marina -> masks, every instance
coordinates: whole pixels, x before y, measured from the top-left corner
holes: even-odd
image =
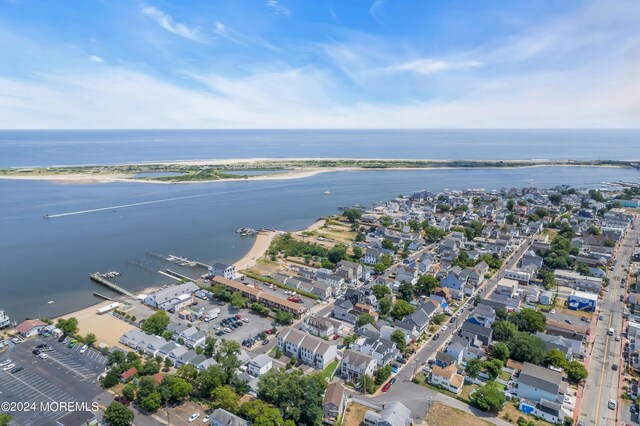
[[[127,290],[109,281],[101,276],[104,275],[97,272],[90,275],[91,280],[100,284],[117,293],[130,297],[135,298],[135,295]]]

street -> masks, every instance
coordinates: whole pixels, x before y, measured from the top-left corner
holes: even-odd
[[[608,400],[619,401],[619,375],[623,368],[623,360],[621,356],[621,348],[624,341],[616,342],[614,337],[621,334],[623,330],[623,303],[619,301],[620,295],[624,295],[626,290],[620,288],[620,278],[627,275],[622,268],[627,265],[638,237],[638,231],[634,226],[628,232],[620,245],[615,262],[609,274],[610,280],[609,291],[605,293],[603,299],[600,303],[600,311],[604,316],[604,320],[596,322],[594,341],[588,370],[589,374],[584,391],[580,420],[586,425],[616,425],[617,421],[619,410],[608,409]],[[608,328],[614,328],[614,336],[607,336]],[[613,363],[619,366],[617,371],[612,370]]]

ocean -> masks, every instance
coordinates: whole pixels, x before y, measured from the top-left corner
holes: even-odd
[[[253,238],[240,236],[233,231],[239,227],[270,227],[290,231],[304,228],[321,216],[338,212],[337,207],[357,203],[365,205],[420,190],[537,186],[548,187],[563,184],[578,186],[597,186],[600,182],[621,180],[638,182],[640,171],[629,169],[581,167],[537,167],[510,169],[465,169],[329,172],[302,179],[259,181],[240,181],[171,185],[140,183],[120,183],[77,185],[40,181],[0,180],[0,309],[4,308],[13,319],[60,315],[95,303],[94,291],[109,295],[108,290],[91,282],[88,275],[93,272],[121,271],[118,284],[133,291],[172,282],[156,271],[167,268],[193,275],[202,274],[203,270],[189,270],[160,260],[171,253],[210,264],[217,261],[232,262],[242,257],[253,244]],[[264,146],[260,142],[260,132],[165,132],[121,132],[51,132],[0,132],[0,162],[3,167],[25,167],[30,165],[87,164],[207,158],[267,157],[353,157],[471,159],[586,158],[640,158],[636,131],[619,131],[620,143],[611,142],[618,131],[586,131],[588,144],[579,146],[580,136],[568,131],[478,131],[344,132],[264,132]],[[523,142],[505,151],[508,139],[517,137],[522,141],[537,141],[535,147]],[[103,208],[98,212],[81,213],[45,220],[42,215],[80,212]],[[437,145],[434,140],[457,140],[453,145]],[[488,135],[511,134],[496,142]],[[305,142],[291,142],[303,134]],[[231,142],[224,143],[224,134],[229,134]],[[350,134],[355,135],[352,144],[348,143]],[[211,144],[205,141],[214,134]],[[419,138],[430,139],[421,144]],[[186,138],[182,144],[179,134]]]

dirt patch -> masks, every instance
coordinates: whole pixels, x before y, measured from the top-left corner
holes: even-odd
[[[359,426],[362,424],[365,413],[371,408],[355,403],[351,402],[347,407],[344,418],[343,422],[343,426]]]
[[[453,425],[476,426],[483,426],[492,425],[492,424],[473,415],[462,411],[436,402],[432,407],[429,413],[425,418],[425,423],[430,426],[448,426]]]
[[[123,348],[127,348],[119,343],[119,338],[126,332],[135,328],[135,327],[108,314],[99,315],[96,311],[100,308],[108,305],[113,302],[107,301],[63,316],[62,318],[67,318],[74,317],[78,320],[79,334],[84,335],[91,333],[95,334],[97,339],[96,344],[104,343],[110,346],[117,346]]]

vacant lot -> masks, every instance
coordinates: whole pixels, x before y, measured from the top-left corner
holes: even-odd
[[[425,418],[425,423],[431,426],[446,426],[453,425],[476,426],[486,426],[492,424],[473,415],[439,403],[435,403],[432,407],[429,413]]]
[[[360,426],[363,420],[365,413],[370,409],[367,407],[356,403],[350,402],[346,410],[344,419],[343,424],[345,426]]]

